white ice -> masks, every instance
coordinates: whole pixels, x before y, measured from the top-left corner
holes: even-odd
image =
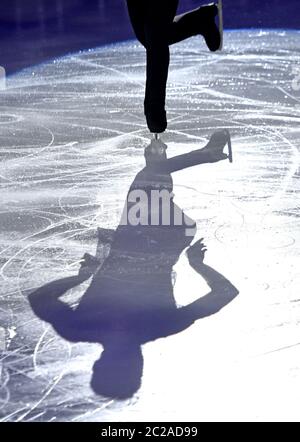
[[[216,316],[198,322],[184,333],[146,345],[144,349],[145,367],[142,388],[132,400],[123,402],[96,397],[89,385],[92,365],[101,352],[101,346],[69,343],[56,335],[52,328],[34,316],[27,301],[28,293],[43,284],[74,273],[84,252],[95,253],[97,226],[115,228],[131,180],[144,165],[143,150],[150,140],[143,117],[144,51],[134,41],[76,54],[28,69],[7,79],[7,89],[0,92],[0,175],[1,197],[0,220],[0,348],[1,352],[0,415],[2,421],[44,421],[209,420],[300,420],[300,355],[299,190],[300,93],[293,87],[295,67],[299,64],[300,33],[280,31],[241,31],[226,33],[223,53],[210,54],[198,38],[173,48],[168,93],[169,130],[164,136],[170,156],[203,146],[212,132],[219,128],[229,128],[233,137],[234,162],[196,167],[174,175],[176,200],[198,223],[198,235],[205,238],[208,249],[207,262],[231,280],[240,291],[238,299]],[[176,267],[178,276],[175,293],[179,304],[186,304],[207,291],[207,287],[189,267],[183,255]],[[67,299],[75,301],[84,291],[83,285],[69,294]]]

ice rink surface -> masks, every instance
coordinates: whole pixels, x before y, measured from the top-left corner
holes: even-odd
[[[7,89],[0,92],[0,174],[1,196],[0,219],[0,341],[1,355],[0,378],[0,421],[135,421],[300,420],[300,275],[299,271],[300,211],[299,157],[300,129],[299,53],[300,32],[252,31],[226,32],[224,52],[217,54],[209,53],[200,39],[196,38],[173,48],[168,93],[169,130],[164,136],[169,156],[200,148],[217,128],[226,128],[231,131],[234,151],[234,165],[225,162],[197,167],[174,174],[176,202],[197,221],[199,238],[204,237],[208,248],[206,262],[226,276],[240,291],[239,297],[219,314],[198,322],[183,333],[147,344],[143,349],[145,364],[142,387],[132,400],[118,401],[97,397],[90,388],[91,369],[101,350],[101,346],[92,344],[72,344],[57,336],[50,326],[38,319],[31,310],[27,297],[35,288],[61,277],[72,275],[78,270],[80,257],[86,252],[95,253],[97,242],[96,227],[115,228],[131,181],[144,164],[143,149],[150,143],[142,111],[144,83],[144,51],[137,43],[129,42],[71,55],[24,71],[7,79]],[[185,305],[208,291],[207,286],[189,266],[184,254],[176,266],[177,278],[175,293],[178,304]],[[72,303],[81,296],[86,284],[69,292],[65,299]]]

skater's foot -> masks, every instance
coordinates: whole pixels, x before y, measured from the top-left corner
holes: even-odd
[[[203,36],[210,51],[214,52],[220,50],[222,46],[222,38],[221,31],[216,24],[216,18],[220,12],[217,4],[213,3],[199,8],[199,12],[201,23],[201,32],[200,32]]]
[[[145,150],[144,154],[147,166],[151,166],[155,164],[160,163],[165,160],[167,159],[166,150],[167,152],[167,145],[163,143],[160,139],[153,139],[150,144]]]
[[[167,122],[166,111],[163,109],[155,109],[154,107],[150,108],[149,106],[145,106],[145,114],[148,128],[151,133],[158,134],[163,133],[167,128]]]
[[[230,139],[230,134],[228,130],[224,129],[225,130],[220,130],[215,132],[211,137],[209,142],[205,148],[204,147],[203,151],[206,151],[210,158],[210,162],[216,162],[228,159],[228,155],[224,153],[224,149],[227,144],[229,143]]]

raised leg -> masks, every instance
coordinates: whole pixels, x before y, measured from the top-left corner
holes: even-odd
[[[169,44],[174,44],[197,35],[201,35],[205,38],[207,46],[212,52],[222,48],[222,29],[219,30],[215,22],[215,18],[218,14],[222,14],[222,10],[218,9],[217,5],[212,3],[208,5],[200,7],[181,15],[175,17],[171,30]],[[222,23],[220,19],[218,23]]]

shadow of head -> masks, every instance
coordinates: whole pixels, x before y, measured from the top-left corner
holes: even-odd
[[[100,359],[95,362],[92,375],[91,386],[94,392],[98,395],[104,396],[108,398],[123,400],[131,398],[140,388],[143,371],[143,358],[141,348],[138,344],[129,343],[125,346],[117,345],[112,345],[105,347]]]

